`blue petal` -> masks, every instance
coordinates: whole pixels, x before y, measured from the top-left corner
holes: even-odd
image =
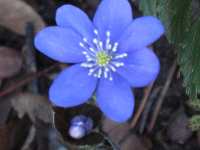
[[[34,42],[36,47],[39,51],[53,59],[58,60],[56,61],[71,63],[81,62],[85,60],[85,58],[83,54],[82,53],[82,49],[79,45],[80,40],[81,42],[81,37],[72,30],[70,29],[66,29],[59,27],[48,27],[39,32],[36,36]]]
[[[133,18],[132,15],[132,10],[128,0],[102,0],[102,1],[99,6],[94,17],[94,23],[98,30],[99,30],[100,36],[103,39],[105,39],[105,35],[108,30],[111,32],[111,39],[114,43],[129,24],[130,24]]]
[[[157,18],[149,16],[145,17],[142,17],[135,19],[131,25],[125,31],[120,39],[119,43],[119,49],[123,51],[131,51],[136,49],[140,49],[147,46],[151,45],[154,42],[159,39],[164,32],[164,28],[162,24]]]
[[[115,74],[113,80],[114,81],[112,81],[105,79],[102,78],[99,83],[99,85],[97,91],[97,103],[100,108],[105,114],[108,117],[113,120],[117,122],[124,122],[128,120],[132,115],[134,108],[134,97],[131,89],[129,85],[126,80],[122,79],[122,78]]]
[[[145,86],[149,84],[156,79],[160,69],[160,65],[159,61],[157,57],[152,50],[147,48],[143,48],[143,49],[135,51],[129,54],[128,55],[127,59],[124,62],[125,66],[120,68],[117,70],[119,74],[129,81],[130,84],[134,87],[141,87]]]
[[[79,105],[87,101],[92,95],[96,87],[97,79],[98,78],[93,77],[88,75],[88,70],[82,67],[78,64],[64,70],[54,81],[50,88],[49,93],[49,97],[52,102],[56,105],[62,107],[69,107]]]
[[[88,16],[81,10],[78,8],[71,5],[64,5],[57,9],[56,15],[56,19],[57,25],[61,26],[62,27],[70,28],[74,29],[78,34],[79,32],[81,36],[87,38],[87,39],[91,39],[93,36],[93,32],[94,28],[92,23]]]

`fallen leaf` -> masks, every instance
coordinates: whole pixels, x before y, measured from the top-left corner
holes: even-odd
[[[0,114],[0,126],[5,124],[7,120],[9,113],[12,107],[11,104],[10,97],[5,97],[7,98],[0,98],[0,111],[1,109]]]
[[[121,150],[149,150],[151,149],[147,148],[143,142],[137,135],[133,134],[129,136],[121,145]]]
[[[21,119],[13,119],[9,120],[9,128],[10,126],[9,134],[10,138],[9,139],[9,150],[21,150],[22,147],[26,141],[28,137],[27,137],[31,128],[32,124],[31,120],[29,119],[27,115],[25,116]]]
[[[36,95],[28,93],[21,93],[12,98],[11,102],[13,107],[18,114],[19,119],[20,118],[23,118],[26,113],[32,121],[32,122],[36,122],[38,119],[43,121],[43,122],[52,124],[53,122],[53,117],[54,113],[52,109],[51,105],[46,97],[40,96],[41,95]]]
[[[104,119],[103,122],[102,126],[102,130],[106,133],[117,146],[120,147],[120,150],[148,150],[150,149],[143,140],[139,136],[135,134],[130,132],[131,127],[128,123],[118,124],[108,119]]]
[[[10,135],[9,137],[10,133],[10,129],[8,125],[0,125],[0,150],[8,150],[9,148],[9,139]]]
[[[21,69],[22,63],[22,58],[19,53],[15,50],[11,48],[5,47],[0,47],[0,79],[9,77],[14,75]]]
[[[197,134],[197,142],[200,148],[200,131],[198,131]]]
[[[38,148],[38,150],[42,150],[46,149],[51,150],[68,150],[68,148],[66,147],[68,147],[63,139],[61,134],[57,131],[57,129],[53,127],[48,124],[44,124],[46,123],[39,121],[41,120],[38,120],[36,126],[36,136]]]
[[[192,135],[192,131],[188,126],[188,122],[189,118],[188,117],[185,113],[183,109],[182,108],[180,109],[176,112],[175,112],[173,116],[172,115],[171,124],[169,126],[167,130],[167,134],[171,141],[175,142],[179,144],[184,144]]]
[[[28,22],[32,22],[34,23],[36,32],[42,29],[45,25],[44,21],[42,19],[33,9],[33,8],[26,3],[22,1],[18,0],[0,0],[0,25],[4,26],[13,31],[19,34],[24,35],[25,33],[25,28]]]

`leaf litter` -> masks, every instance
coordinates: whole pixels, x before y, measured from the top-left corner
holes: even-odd
[[[28,150],[42,150],[46,149],[55,150],[59,149],[68,150],[77,150],[81,149],[92,150],[104,150],[115,149],[113,145],[122,150],[131,150],[135,149],[140,150],[147,150],[172,149],[176,148],[176,150],[198,150],[199,141],[193,143],[196,139],[188,129],[187,126],[188,115],[186,115],[187,110],[183,110],[182,114],[178,113],[176,105],[184,105],[179,101],[187,99],[184,92],[180,90],[178,96],[170,92],[166,96],[163,108],[160,113],[156,127],[150,135],[144,134],[140,135],[137,131],[137,125],[133,130],[129,123],[118,125],[107,119],[100,120],[102,119],[95,120],[96,125],[93,133],[97,133],[84,138],[80,141],[82,146],[76,145],[74,140],[70,140],[63,135],[68,134],[66,129],[69,124],[66,120],[70,119],[65,115],[61,115],[54,110],[58,110],[61,111],[60,107],[55,109],[46,96],[40,96],[45,95],[51,81],[49,77],[56,73],[52,73],[45,73],[38,81],[36,85],[38,89],[36,93],[30,90],[34,84],[30,84],[21,88],[15,92],[11,93],[8,97],[0,97],[0,127],[0,150],[17,150],[25,147]],[[30,73],[28,66],[26,63],[27,60],[22,57],[23,49],[30,51],[30,45],[27,45],[27,39],[31,40],[26,33],[26,28],[28,23],[32,23],[36,32],[42,29],[45,25],[44,20],[49,20],[52,24],[54,16],[46,15],[43,15],[48,11],[44,9],[51,6],[55,3],[54,7],[58,7],[64,3],[61,1],[55,1],[47,0],[41,1],[37,0],[32,3],[36,4],[33,9],[31,5],[30,6],[32,0],[27,3],[21,0],[0,0],[0,28],[6,28],[16,34],[12,34],[9,36],[14,36],[17,34],[22,35],[25,39],[24,43],[18,41],[21,45],[14,45],[12,42],[11,46],[4,43],[0,44],[0,79],[1,81],[0,92],[5,89],[8,82],[13,82],[26,73]],[[158,54],[161,59],[162,68],[158,83],[155,83],[155,87],[163,87],[164,81],[166,77],[165,72],[168,71],[171,61],[171,57],[175,57],[172,50],[169,50],[168,44],[160,42],[164,45],[156,44],[157,48],[163,51],[158,52]],[[91,16],[95,9],[99,1],[98,0],[90,1],[76,1],[70,0],[69,2],[85,9]],[[34,63],[40,69],[48,68],[52,63],[53,61],[37,55]],[[104,136],[105,140],[97,146],[83,145],[85,143],[93,141],[99,134]],[[182,87],[182,80],[173,77],[173,85],[175,89],[180,86]],[[140,99],[143,89],[136,91],[137,106],[140,104]],[[54,111],[65,121],[63,122],[54,122]],[[71,111],[71,117],[80,111],[79,107],[71,110],[65,109],[65,111]],[[96,114],[92,110],[83,109],[82,111],[86,114]],[[56,129],[54,124],[62,124],[62,128]],[[35,11],[36,9],[42,13],[43,18]],[[133,0],[132,4],[134,7],[138,7]],[[8,41],[11,40],[1,35],[4,39]],[[174,113],[174,117],[169,116],[170,113]],[[154,106],[148,110],[150,113]],[[37,75],[37,69],[34,69],[34,70]],[[171,86],[170,91],[174,91]],[[146,125],[143,131],[146,131]],[[48,3],[52,3],[48,7]],[[198,134],[198,140],[200,139]],[[170,121],[165,121],[173,119]]]

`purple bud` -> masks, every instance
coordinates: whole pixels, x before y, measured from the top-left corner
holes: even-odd
[[[69,134],[72,138],[76,139],[80,139],[84,137],[85,136],[90,133],[93,127],[93,123],[92,119],[83,115],[80,115],[75,117],[71,120],[70,124],[69,133]]]

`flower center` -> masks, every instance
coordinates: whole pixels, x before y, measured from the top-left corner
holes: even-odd
[[[109,64],[110,61],[112,57],[108,55],[105,51],[99,51],[101,52],[97,52],[97,57],[96,55],[97,60],[97,64],[100,66],[107,66],[105,65]]]
[[[123,59],[129,55],[126,53],[119,53],[117,52],[118,48],[118,42],[112,43],[110,38],[111,34],[110,31],[107,31],[106,34],[106,38],[105,42],[101,41],[100,38],[98,31],[95,28],[94,32],[96,37],[91,41],[89,43],[88,39],[84,38],[83,37],[83,41],[79,43],[80,47],[84,49],[84,51],[82,52],[86,59],[86,62],[81,63],[81,66],[88,69],[89,70],[88,75],[91,75],[95,77],[99,78],[103,77],[110,80],[113,80],[112,74],[115,72],[116,72],[117,68],[125,66],[124,65],[123,61],[122,63],[122,59]]]

